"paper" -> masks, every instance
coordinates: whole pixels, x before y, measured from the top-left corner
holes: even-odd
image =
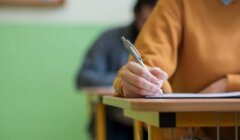
[[[173,93],[160,95],[154,96],[148,96],[145,98],[171,98],[169,99],[174,98],[178,99],[185,98],[183,99],[190,98],[240,98],[240,92],[229,92],[227,93]]]

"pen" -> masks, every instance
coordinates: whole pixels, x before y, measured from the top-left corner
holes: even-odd
[[[121,37],[122,40],[125,47],[134,58],[136,62],[142,66],[145,70],[148,70],[146,66],[144,64],[140,55],[136,49],[135,48],[133,44],[128,40],[124,37]]]
[[[137,63],[142,66],[145,70],[149,71],[148,69],[143,62],[141,57],[137,50],[131,42],[124,37],[122,36],[121,38],[125,47],[128,51],[134,58]],[[160,80],[161,83],[163,83],[163,80]],[[161,95],[163,95],[163,92],[161,92]]]

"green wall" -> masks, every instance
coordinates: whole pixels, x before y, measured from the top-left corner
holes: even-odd
[[[86,97],[75,89],[74,81],[78,69],[82,61],[87,48],[98,35],[104,30],[106,26],[85,25],[28,25],[6,24],[0,24],[0,140],[87,140],[87,135],[86,130],[87,122],[89,118],[87,114],[88,109],[86,101]]]

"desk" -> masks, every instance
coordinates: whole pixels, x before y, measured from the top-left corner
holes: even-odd
[[[96,108],[95,120],[96,122],[96,136],[97,140],[105,140],[106,138],[106,132],[105,111],[105,106],[102,102],[102,97],[105,96],[112,96],[114,93],[114,89],[111,87],[86,87],[82,89],[82,90],[87,93],[88,97],[88,101],[91,111],[90,109],[91,114],[93,112],[93,108]],[[92,104],[94,96],[97,99],[93,102],[97,105],[96,106]]]
[[[235,126],[236,138],[238,134],[238,126],[240,123],[238,120],[240,119],[238,113],[233,112],[240,112],[240,99],[141,99],[143,98],[136,99],[132,99],[112,97],[104,97],[103,102],[105,104],[121,108],[124,110],[124,115],[138,121],[146,123],[148,126],[149,140],[163,140],[163,133],[162,128],[188,127],[217,127],[217,135],[219,132],[219,126]],[[220,139],[219,134],[217,139]],[[140,136],[141,132],[138,132]]]

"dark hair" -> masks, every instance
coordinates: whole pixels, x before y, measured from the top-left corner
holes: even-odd
[[[153,7],[154,7],[158,0],[137,0],[137,1],[134,8],[134,12],[136,13],[140,11],[141,10],[142,6],[147,5]]]

